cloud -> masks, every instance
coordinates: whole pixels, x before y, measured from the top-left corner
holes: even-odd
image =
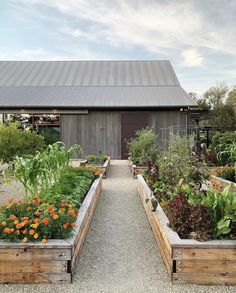
[[[235,29],[227,26],[227,21],[225,21],[225,27],[215,21],[211,16],[217,13],[221,4],[222,13],[225,8],[219,1],[215,1],[215,6],[209,3],[207,9],[203,9],[203,1],[197,1],[191,0],[187,1],[181,0],[177,1],[117,0],[66,0],[49,0],[45,1],[41,0],[10,0],[15,3],[27,5],[31,7],[47,6],[54,9],[70,19],[79,20],[86,22],[86,26],[66,25],[62,23],[58,29],[59,32],[66,33],[76,38],[83,37],[100,43],[104,42],[113,47],[126,48],[130,49],[138,47],[152,53],[158,53],[167,54],[171,52],[176,55],[181,52],[186,46],[198,50],[205,48],[220,52],[236,55],[236,48]],[[236,8],[233,1],[229,1],[231,8],[231,14]],[[228,15],[230,19],[230,12],[227,8]],[[202,7],[198,4],[201,3]]]
[[[189,49],[182,52],[183,61],[183,65],[188,66],[198,66],[202,64],[203,63],[203,59],[202,57],[197,50],[193,49]]]

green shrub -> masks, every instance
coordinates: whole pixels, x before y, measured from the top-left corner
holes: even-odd
[[[39,135],[35,132],[33,132],[26,130],[19,129],[17,123],[4,123],[6,124],[1,123],[0,126],[0,162],[9,162],[13,160],[16,156],[33,155],[37,153],[37,151],[41,151],[45,146],[44,140],[43,136]]]
[[[216,133],[212,138],[211,150],[217,155],[217,154],[221,154],[218,156],[219,163],[222,165],[230,164],[234,164],[236,162],[235,161],[230,154],[231,153],[226,151],[229,147],[231,145],[236,145],[236,132],[225,132],[223,133]]]
[[[136,131],[136,137],[128,142],[128,147],[130,155],[131,160],[134,164],[138,165],[142,165],[146,166],[149,160],[155,160],[159,152],[159,149],[157,143],[157,136],[152,129],[148,128]]]

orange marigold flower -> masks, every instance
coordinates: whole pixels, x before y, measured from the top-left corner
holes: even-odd
[[[74,210],[70,209],[68,213],[73,216],[74,214]]]
[[[31,211],[32,209],[32,207],[27,207],[27,211]]]
[[[56,213],[53,217],[54,220],[57,220],[59,217]]]
[[[34,235],[34,239],[37,239],[39,236],[36,232]]]
[[[16,226],[19,222],[19,220],[15,220],[14,223]]]
[[[71,223],[71,227],[74,228],[76,227],[76,223],[74,222],[75,223]]]
[[[27,230],[22,230],[21,232],[24,236],[27,232]]]
[[[38,211],[37,211],[33,214],[38,217],[40,216],[40,212]]]
[[[27,217],[22,217],[21,220],[24,221],[30,219]]]
[[[6,226],[7,222],[6,224],[6,221],[4,221],[0,224],[3,226]]]
[[[47,243],[47,239],[42,239],[42,241],[40,241],[44,244]]]
[[[69,222],[65,222],[67,223],[63,224],[63,228],[66,229],[67,229],[70,224]]]
[[[32,229],[30,229],[29,234],[29,235],[33,236],[35,233],[36,232]]]
[[[43,218],[42,222],[46,225],[50,224],[49,223],[49,219],[47,218]]]
[[[27,237],[24,237],[22,241],[25,243],[29,240],[28,239]]]
[[[20,230],[16,230],[16,235],[20,235]]]
[[[8,234],[12,234],[14,231],[14,229],[12,228],[6,228],[5,227],[4,232]]]
[[[39,223],[40,221],[40,219],[39,218],[35,218],[34,221],[35,223]]]
[[[14,215],[12,213],[9,217],[10,220],[16,220],[18,218]]]
[[[16,229],[20,229],[22,227],[21,224],[17,224],[16,227]]]

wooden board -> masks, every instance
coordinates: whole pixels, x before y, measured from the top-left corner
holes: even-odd
[[[172,249],[170,244],[166,238],[167,237],[163,237],[163,234],[161,226],[158,220],[155,216],[155,214],[152,210],[152,209],[149,196],[145,193],[145,190],[142,184],[141,185],[139,181],[138,187],[138,191],[142,201],[144,207],[151,227],[153,232],[154,236],[159,248],[169,276],[172,277],[173,265],[173,261],[171,258],[172,253]]]
[[[0,283],[3,284],[31,284],[50,283],[71,283],[71,274],[69,273],[49,273],[51,274],[43,273],[9,273],[5,274],[0,274]]]
[[[174,254],[175,259],[192,260],[212,260],[231,261],[236,261],[236,248],[222,248],[224,249],[218,248],[183,248],[178,250],[178,252]]]
[[[32,261],[17,261],[13,262],[5,261],[0,261],[0,274],[13,273],[60,273],[67,272],[68,268],[68,262],[66,261],[39,261],[34,260]]]
[[[142,201],[155,238],[171,281],[174,283],[178,283],[182,284],[187,283],[194,284],[217,285],[236,285],[236,240],[214,240],[203,242],[199,242],[195,240],[187,239],[180,239],[177,233],[171,230],[168,226],[168,220],[160,205],[154,213],[152,210],[152,205],[150,199],[153,197],[152,192],[141,175],[138,175],[138,192]]]
[[[176,271],[179,272],[184,272],[189,273],[193,272],[206,273],[215,273],[215,274],[224,272],[227,273],[236,274],[236,261],[214,260],[204,260],[206,259],[199,260],[195,260],[189,259],[191,260],[185,260],[181,259],[176,262]]]
[[[236,274],[232,274],[224,273],[214,274],[198,273],[194,272],[196,273],[177,273],[173,275],[173,283],[178,284],[188,284],[207,285],[235,285],[236,283]]]
[[[65,240],[50,240],[45,244],[39,243],[8,243],[1,240],[0,243],[0,283],[14,284],[23,283],[71,283],[73,274],[75,269],[75,265],[84,242],[99,198],[102,190],[102,175],[94,181],[81,206],[76,222],[77,226],[74,233],[74,236]]]

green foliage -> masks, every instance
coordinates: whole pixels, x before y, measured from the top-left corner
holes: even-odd
[[[97,176],[87,168],[83,167],[76,168],[68,166],[61,170],[60,175],[58,181],[53,184],[48,193],[44,193],[40,196],[44,199],[49,203],[59,203],[63,199],[73,204],[73,206],[79,207],[81,204],[89,188],[94,180]]]
[[[75,227],[75,223],[78,212],[70,203],[63,200],[57,204],[49,204],[36,196],[30,198],[19,201],[11,201],[0,208],[0,237],[9,241],[14,241],[21,240],[24,242],[41,240],[46,242],[46,239],[65,239],[69,237]]]
[[[146,166],[149,160],[157,159],[156,158],[159,152],[159,149],[157,143],[157,136],[151,128],[147,128],[140,130],[136,131],[136,137],[128,142],[128,146],[131,160],[134,164],[139,165]]]
[[[210,189],[207,191],[207,195],[202,201],[202,203],[213,208],[214,219],[217,224],[215,230],[215,237],[221,238],[225,237],[230,238],[236,238],[236,192],[232,191],[228,185],[223,192],[217,192]]]
[[[26,130],[19,129],[19,123],[0,123],[0,162],[9,162],[13,160],[16,156],[33,155],[37,153],[37,151],[42,151],[45,146],[44,140],[43,136],[39,135],[35,132],[33,132]]]
[[[167,151],[160,157],[159,161],[160,179],[168,184],[172,188],[182,185],[187,185],[191,186],[196,189],[200,188],[204,180],[208,179],[209,173],[206,164],[197,156],[191,150],[190,143],[190,139],[186,137],[172,136],[170,145]]]
[[[211,104],[213,108],[221,106],[223,104],[223,100],[224,100],[227,94],[229,89],[228,86],[227,86],[223,84],[218,84],[220,85],[217,85],[208,89],[204,94],[204,97],[209,104]]]
[[[229,92],[226,102],[226,104],[230,106],[234,109],[234,110],[236,114],[236,86],[234,86],[234,88],[233,86]]]
[[[192,98],[197,104],[199,109],[204,110],[209,110],[211,109],[211,105],[209,103],[206,98],[199,98],[197,94],[198,93],[190,92],[189,94]]]
[[[96,165],[103,165],[103,164],[108,158],[108,156],[104,154],[99,154],[93,153],[89,155],[86,157],[86,161],[87,160],[89,164]]]
[[[230,164],[234,164],[235,162],[234,154],[229,151],[231,147],[232,146],[236,145],[236,132],[226,132],[222,133],[216,133],[212,138],[211,150],[216,154],[220,154],[218,156],[219,163],[222,165]]]
[[[208,126],[223,128],[234,128],[236,124],[236,118],[234,108],[233,110],[232,106],[226,104],[222,104],[222,105],[215,107],[211,116],[210,117]]]
[[[66,167],[60,170],[59,180],[53,184],[47,193],[43,192],[35,196],[29,196],[20,201],[10,201],[0,209],[0,237],[11,241],[15,241],[19,239],[25,242],[38,240],[55,239],[64,239],[69,237],[75,227],[75,223],[78,212],[78,210],[93,181],[97,176],[92,169],[83,168]]]
[[[76,145],[68,149],[61,143],[57,143],[48,146],[43,152],[39,152],[34,156],[30,155],[23,157],[16,157],[15,159],[9,167],[13,174],[14,178],[22,183],[25,189],[26,195],[30,194],[32,196],[41,192],[47,192],[53,184],[59,180],[60,172],[64,167],[68,166],[71,155],[74,151],[78,152],[82,151],[80,146]]]

